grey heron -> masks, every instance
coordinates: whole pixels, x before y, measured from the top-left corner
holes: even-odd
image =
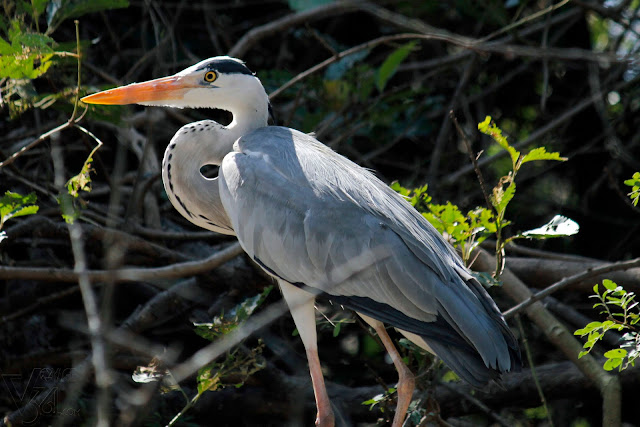
[[[81,101],[91,104],[133,104],[187,108],[217,108],[232,112],[233,120],[226,126],[209,119],[185,125],[174,135],[164,154],[162,176],[167,195],[175,208],[189,221],[206,229],[236,236],[246,253],[278,282],[306,350],[317,407],[317,426],[334,426],[334,416],[324,382],[318,355],[314,307],[316,296],[356,311],[378,334],[399,373],[397,408],[392,425],[401,427],[414,390],[414,378],[387,333],[384,324],[391,325],[417,345],[441,358],[459,377],[478,388],[521,366],[518,344],[493,300],[467,269],[453,249],[419,212],[370,172],[328,148],[312,136],[290,128],[268,125],[270,101],[259,79],[238,59],[221,56],[205,60],[171,76],[129,85],[87,96]],[[217,178],[203,177],[201,167],[212,164],[220,166]]]

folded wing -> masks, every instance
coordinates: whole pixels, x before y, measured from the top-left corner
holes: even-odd
[[[503,372],[520,367],[520,358],[516,341],[494,303],[479,283],[473,279],[452,249],[429,223],[404,200],[369,172],[330,150],[310,136],[287,128],[267,127],[246,135],[235,144],[235,151],[225,157],[221,169],[220,190],[223,203],[243,248],[270,274],[307,290],[327,297],[334,302],[381,321],[417,337],[416,343],[432,350],[459,375],[473,385],[479,386]]]

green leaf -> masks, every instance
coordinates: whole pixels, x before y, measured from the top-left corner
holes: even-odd
[[[49,0],[31,0],[31,5],[32,3],[33,10],[36,16],[42,14],[45,10],[46,7]]]
[[[504,149],[509,153],[512,160],[513,169],[515,170],[518,161],[520,157],[520,153],[513,147],[509,144],[506,138],[502,134],[502,130],[493,123],[491,116],[486,116],[485,120],[478,124],[479,131],[491,137],[498,145]]]
[[[70,224],[80,217],[81,213],[81,208],[73,201],[75,200],[68,192],[64,192],[59,194],[59,195],[56,199],[60,207],[61,214],[66,223]]]
[[[217,369],[213,366],[209,365],[202,368],[198,371],[197,384],[198,394],[202,394],[206,391],[216,391],[220,387],[221,383],[219,373]]]
[[[511,201],[515,194],[516,188],[515,182],[511,182],[504,190],[504,184],[505,182],[503,178],[498,185],[494,188],[491,197],[491,201],[499,215],[504,213],[509,202]]]
[[[633,178],[624,181],[624,184],[628,186],[636,186],[640,185],[640,172],[635,172],[632,177]]]
[[[610,371],[618,367],[622,364],[622,359],[609,359],[604,363],[603,367],[605,371]]]
[[[341,328],[342,323],[341,322],[337,322],[333,330],[333,337],[337,337],[339,335]]]
[[[604,287],[608,290],[612,291],[618,288],[618,286],[616,283],[609,279],[604,279],[602,283]]]
[[[25,196],[11,191],[7,191],[0,199],[0,229],[7,220],[13,218],[37,213],[39,207],[33,204],[38,200],[34,192]]]
[[[0,56],[1,54],[4,58],[5,57],[9,55],[13,55],[18,53],[22,51],[21,50],[18,46],[13,46],[1,37],[0,38]]]
[[[549,222],[541,227],[521,233],[523,237],[535,239],[540,239],[570,236],[579,232],[579,225],[574,221],[561,215],[555,215]]]
[[[45,73],[52,64],[55,41],[49,37],[42,34],[26,32],[21,26],[19,21],[13,20],[8,31],[9,41],[0,38],[0,78],[22,79],[24,78],[33,79]]]
[[[370,406],[370,410],[371,409],[376,405],[382,401],[383,401],[386,395],[383,393],[381,393],[368,400],[362,402],[361,404],[364,405]]]
[[[545,147],[540,147],[532,150],[523,157],[521,161],[521,164],[532,161],[539,160],[551,160],[564,161],[569,160],[565,157],[561,157],[558,152],[547,152]]]
[[[507,188],[504,192],[502,199],[496,208],[498,212],[503,212],[507,209],[506,208],[509,203],[513,198],[515,194],[516,189],[516,185],[513,181]]]
[[[496,287],[500,287],[504,284],[502,282],[491,275],[491,273],[485,272],[477,272],[471,271],[471,273],[482,286],[486,288]]]
[[[584,327],[584,328],[576,330],[573,335],[581,335],[579,336],[585,335],[596,329],[600,328],[602,325],[602,323],[597,321],[593,321],[595,322],[591,322]]]
[[[389,80],[396,72],[399,66],[407,57],[417,44],[417,41],[412,41],[405,44],[395,50],[387,57],[378,70],[376,81],[376,85],[379,91],[382,92]]]
[[[637,206],[640,199],[640,172],[635,172],[632,177],[632,178],[624,181],[624,184],[632,187],[632,191],[628,195],[631,199],[634,206]]]

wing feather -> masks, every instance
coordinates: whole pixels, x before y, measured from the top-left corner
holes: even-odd
[[[519,361],[516,342],[494,303],[481,286],[474,281],[453,250],[429,223],[401,197],[369,172],[330,150],[312,137],[287,128],[266,127],[243,137],[234,146],[236,150],[225,157],[221,169],[220,190],[222,201],[243,248],[272,274],[288,282],[326,294],[329,298],[369,316],[423,337],[436,352],[440,351],[454,365],[462,366],[470,353],[479,354],[484,365],[501,372],[515,367]]]

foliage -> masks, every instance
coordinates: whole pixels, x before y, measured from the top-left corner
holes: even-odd
[[[602,322],[597,321],[591,322],[583,328],[577,330],[573,333],[582,337],[587,336],[587,340],[583,346],[584,350],[579,353],[579,358],[589,353],[598,341],[602,340],[608,330],[627,331],[622,337],[622,342],[618,348],[603,353],[607,360],[604,364],[604,369],[610,371],[616,368],[622,370],[634,365],[636,360],[640,354],[640,335],[636,325],[640,319],[640,313],[634,292],[629,292],[609,279],[605,279],[602,284],[604,288],[600,294],[598,283],[593,288],[594,294],[589,297],[599,300],[592,308],[601,308],[600,313],[606,315],[606,320]]]
[[[489,199],[495,212],[496,224],[496,266],[495,277],[498,278],[502,272],[505,260],[504,253],[505,246],[510,242],[519,238],[529,238],[540,239],[572,235],[578,232],[579,228],[577,224],[565,217],[555,216],[552,221],[541,228],[518,234],[509,238],[504,237],[503,230],[510,223],[504,219],[507,207],[515,195],[516,189],[515,179],[523,164],[533,161],[546,160],[564,161],[568,159],[555,152],[547,152],[544,147],[535,148],[524,155],[509,143],[499,127],[492,120],[488,115],[484,121],[478,124],[478,130],[492,138],[502,149],[506,150],[510,157],[512,165],[508,174],[500,178],[499,182],[493,189]]]
[[[81,169],[80,173],[69,179],[65,186],[68,192],[61,192],[57,199],[61,209],[62,216],[67,223],[72,223],[80,217],[82,210],[86,208],[86,203],[83,199],[79,198],[80,191],[91,192],[91,179],[90,174],[93,170],[91,166],[95,152],[99,149],[102,144],[99,140],[98,145],[94,148],[85,161]]]
[[[57,58],[70,57],[77,57],[77,53],[66,51],[65,47],[72,49],[70,44],[56,42],[51,36],[57,27],[67,19],[84,15],[90,13],[128,6],[128,0],[33,0],[30,2],[22,1],[3,3],[5,13],[0,15],[0,79],[4,79],[0,105],[6,101],[13,118],[35,105],[45,109],[64,94],[72,91],[58,90],[58,94],[39,96],[31,81],[46,74],[50,68],[57,63]],[[46,31],[40,31],[40,18],[45,16],[47,25]]]
[[[25,196],[11,191],[7,191],[0,199],[0,230],[9,219],[37,213],[39,207],[35,205],[37,198],[34,192]],[[6,232],[0,231],[0,242],[6,238]]]
[[[312,132],[336,151],[373,170],[385,179],[423,183],[428,175],[438,180],[438,198],[430,180],[433,202],[426,193],[415,200],[417,207],[458,247],[470,248],[492,235],[487,225],[497,229],[493,204],[482,205],[469,174],[462,176],[466,153],[457,146],[455,134],[447,133],[446,115],[451,107],[468,117],[482,110],[498,118],[507,144],[539,134],[538,141],[554,141],[554,151],[578,154],[558,172],[505,181],[495,196],[506,210],[504,241],[518,231],[517,226],[545,214],[550,224],[522,233],[523,238],[554,234],[573,223],[560,220],[550,206],[563,206],[590,221],[589,234],[566,244],[565,249],[596,258],[605,253],[611,259],[634,251],[638,239],[628,239],[612,224],[632,224],[634,212],[602,202],[607,182],[599,177],[603,164],[631,179],[634,170],[624,171],[633,161],[632,144],[638,128],[637,64],[599,59],[588,51],[594,44],[602,53],[625,55],[624,40],[610,30],[616,21],[624,24],[619,33],[633,36],[637,0],[618,8],[592,8],[585,16],[582,6],[570,3],[560,12],[527,21],[545,2],[475,2],[471,0],[448,2],[405,0],[372,4],[391,14],[347,13],[278,26],[296,11],[309,10],[332,0],[293,0],[282,2],[235,2],[233,7],[220,7],[209,2],[191,2],[184,7],[173,2],[133,2],[129,11],[82,18],[84,40],[82,55],[89,66],[82,71],[93,88],[101,88],[113,79],[138,81],[182,69],[193,61],[228,51],[250,29],[277,28],[267,35],[251,32],[250,48],[242,56],[271,91],[337,53],[367,41],[407,30],[396,23],[426,23],[452,32],[451,37],[420,42],[420,49],[406,49],[402,42],[364,49],[298,81],[272,101],[280,124]],[[12,52],[0,55],[0,73],[20,71],[25,77],[0,79],[2,107],[13,116],[26,111],[19,120],[3,121],[3,156],[46,126],[65,120],[76,91],[72,66],[76,49],[66,42],[71,33],[66,5],[105,5],[108,0],[10,0],[4,3],[0,36]],[[93,156],[86,171],[77,155],[82,145],[73,132],[63,136],[71,170],[80,172],[64,191],[69,203],[83,209],[84,187],[95,187],[86,211],[99,231],[114,219],[106,216],[110,195],[97,189],[121,189],[123,195],[107,212],[126,213],[123,233],[136,233],[136,245],[127,245],[125,264],[145,268],[167,262],[162,256],[153,257],[153,247],[168,241],[172,251],[192,256],[196,245],[190,240],[165,240],[148,229],[160,226],[150,214],[159,211],[149,200],[159,200],[163,231],[193,231],[166,201],[156,177],[135,181],[137,163],[133,154],[122,148],[128,162],[116,162],[115,142],[106,152]],[[375,340],[335,320],[338,307],[328,307],[327,322],[319,321],[319,339],[360,337],[356,352],[321,358],[332,382],[344,380],[343,364],[358,361],[347,373],[351,387],[371,382],[372,374],[387,382],[395,377],[391,366],[362,367],[361,358],[381,360],[383,349]],[[26,269],[35,264],[52,269],[71,264],[68,237],[57,233],[44,238],[21,227],[22,237],[3,240],[0,263]],[[42,146],[0,173],[5,188],[27,193],[38,188],[51,192],[52,168],[45,167],[51,160],[49,149]],[[183,124],[184,116],[196,121],[219,113],[202,110],[183,110],[179,119],[172,114],[118,123],[159,142]],[[6,338],[13,338],[12,330],[28,337],[39,313],[29,314],[30,303],[17,300],[0,319],[8,328]],[[117,375],[109,396],[122,415],[138,421],[152,392],[136,397],[135,409],[126,409],[129,388]],[[90,109],[91,129],[114,142],[115,128],[98,123],[140,108],[96,107]],[[227,393],[243,379],[221,373],[235,362],[221,354],[218,367],[204,373],[202,386],[228,384]],[[591,91],[621,94],[616,113],[605,95],[605,112],[592,108],[580,109],[591,93],[580,89],[599,82]],[[266,395],[264,403],[242,402],[244,408],[260,407],[271,424],[287,425],[287,414]],[[144,336],[163,346],[176,340],[175,327],[185,316],[179,316]],[[214,413],[216,424],[256,425],[248,422],[234,403]],[[55,334],[38,334],[38,349],[49,336],[57,337],[53,344],[90,346],[83,334],[64,331],[69,340],[61,340],[53,324]],[[523,45],[532,55],[483,53],[486,43]],[[488,167],[502,178],[515,166],[508,149]],[[132,291],[130,300],[113,312],[113,324],[120,324],[131,313],[128,307],[146,303]],[[0,344],[6,361],[35,350],[30,340],[22,346]],[[530,336],[538,364],[556,360],[538,336]],[[55,315],[60,297],[44,282],[39,284],[51,315]],[[517,23],[522,18],[524,24],[501,34],[520,33],[523,38],[485,37],[505,23]],[[11,281],[4,297],[21,296],[33,280]],[[153,398],[165,414],[175,411],[175,394]],[[184,334],[179,338],[187,353],[203,343],[198,334]],[[91,423],[96,405],[86,400],[76,424]],[[228,325],[219,325],[219,335],[234,328],[235,317],[227,310],[216,318]],[[100,249],[88,254],[88,270],[105,268]],[[374,417],[345,406],[354,424],[371,423]],[[436,139],[444,148],[433,173],[427,171]],[[421,397],[429,393],[428,375],[417,374]],[[578,407],[593,403],[588,395],[577,393],[570,400]],[[125,173],[122,181],[107,181],[115,164]],[[485,41],[477,45],[457,45],[458,35]],[[13,61],[19,52],[41,55],[22,64]],[[79,297],[58,306],[66,309],[83,310]],[[605,133],[597,114],[612,115]],[[150,160],[162,160],[160,147],[149,151]],[[7,393],[1,394],[4,407],[16,410]],[[484,156],[506,149],[493,142]],[[598,229],[616,243],[608,246],[596,233]],[[525,43],[538,34],[544,39],[539,46]],[[578,60],[561,58],[575,46]],[[306,397],[295,402],[305,406],[305,416],[312,410]],[[394,407],[392,399],[383,402],[386,417]],[[84,391],[94,398],[101,388],[90,386]],[[145,203],[136,203],[137,190],[145,191]],[[261,390],[273,391],[275,384],[259,383]],[[124,148],[134,137],[120,133]],[[106,292],[102,304],[107,311],[112,303]],[[416,400],[422,411],[431,413],[424,400]],[[541,171],[543,167],[528,166],[524,173]],[[203,311],[202,300],[188,311]],[[277,324],[270,327],[272,333],[284,334]],[[127,288],[147,286],[147,282],[127,284]],[[9,36],[14,21],[21,31]],[[41,211],[51,204],[41,196]],[[233,392],[239,395],[254,392],[245,388]],[[544,24],[544,34],[530,30]],[[414,372],[419,359],[409,358]],[[235,356],[247,358],[251,348]],[[60,420],[45,419],[38,423],[51,424]],[[568,196],[564,199],[554,198],[558,191]],[[591,185],[588,195],[577,191]],[[479,209],[477,224],[470,216]],[[534,419],[538,413],[534,410],[525,412]],[[192,425],[211,423],[211,417]],[[590,47],[587,30],[595,39]],[[19,41],[31,34],[42,36]],[[488,183],[490,195],[496,181]]]
[[[366,405],[369,406],[369,410],[373,409],[378,405],[388,399],[393,394],[396,392],[396,388],[388,388],[385,392],[376,395],[370,399],[362,402],[362,405]]]
[[[402,195],[442,234],[460,251],[466,265],[469,261],[472,251],[481,243],[494,233],[497,237],[496,250],[497,265],[495,277],[498,278],[504,266],[504,248],[509,243],[520,238],[541,239],[568,236],[578,233],[579,228],[578,224],[566,217],[557,215],[548,223],[538,228],[520,233],[508,238],[503,238],[503,229],[511,223],[505,219],[506,208],[516,193],[515,178],[522,165],[528,162],[540,160],[553,160],[562,161],[567,160],[555,152],[550,153],[543,147],[535,148],[524,155],[510,145],[500,130],[487,115],[486,120],[478,124],[479,131],[490,136],[498,145],[509,153],[512,164],[511,171],[500,179],[489,197],[492,209],[477,207],[463,215],[459,207],[449,202],[443,205],[431,203],[431,198],[427,193],[427,185],[410,191],[395,181],[390,187]]]
[[[379,91],[382,92],[390,78],[395,74],[399,66],[407,57],[415,47],[418,41],[411,41],[398,48],[391,53],[382,64],[378,70],[376,81],[376,85]]]
[[[445,205],[431,203],[432,198],[427,193],[428,185],[411,190],[402,187],[398,182],[391,183],[391,188],[407,198],[410,203],[455,247],[461,251],[463,261],[468,264],[472,251],[488,237],[496,232],[495,218],[491,210],[479,207],[469,211],[464,216],[457,206],[448,201]]]
[[[640,172],[635,172],[632,177],[632,178],[624,181],[625,185],[632,187],[631,192],[627,194],[631,199],[634,206],[637,206],[640,198]]]
[[[264,360],[261,355],[264,345],[260,345],[245,353],[237,349],[227,354],[226,359],[222,362],[214,362],[202,368],[198,371],[198,396],[202,395],[205,391],[216,391],[229,386],[237,388],[243,386],[246,380],[252,375],[265,367]]]
[[[194,406],[200,397],[207,391],[218,391],[226,387],[242,387],[247,379],[252,375],[266,366],[261,354],[265,345],[261,343],[249,351],[239,348],[227,353],[225,359],[221,362],[214,361],[199,369],[197,377],[197,394],[191,399],[183,392],[187,402],[185,407],[170,421],[169,426],[173,425],[184,416],[185,412]],[[214,318],[211,323],[196,323],[195,332],[204,338],[213,341],[233,331],[250,317],[253,312],[263,303],[273,288],[273,286],[268,286],[259,294],[245,299],[226,314],[222,313]]]
[[[9,23],[7,30],[8,41],[0,37],[0,78],[21,79],[25,78],[30,79],[34,79],[45,73],[53,63],[55,41],[51,38],[45,35],[36,33],[29,33],[20,27],[19,21],[14,20]]]
[[[213,321],[209,323],[195,323],[196,328],[195,332],[204,338],[212,341],[231,332],[250,317],[253,312],[263,303],[273,288],[273,286],[267,286],[263,292],[252,297],[247,298],[227,313],[222,313],[218,316],[214,317]]]

